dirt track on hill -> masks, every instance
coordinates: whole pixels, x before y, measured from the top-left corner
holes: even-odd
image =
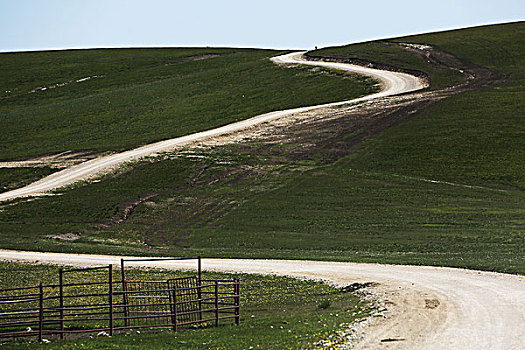
[[[276,64],[302,64],[314,66],[320,66],[343,70],[371,76],[381,81],[383,87],[381,92],[355,99],[333,103],[291,109],[271,112],[214,129],[192,134],[147,145],[124,152],[96,158],[52,174],[27,186],[0,194],[0,201],[10,200],[22,197],[41,195],[58,188],[64,187],[80,181],[87,180],[111,171],[128,162],[163,152],[167,152],[210,138],[241,131],[256,125],[295,114],[324,108],[365,101],[422,89],[426,85],[416,77],[404,73],[378,70],[345,63],[308,61],[302,58],[304,52],[298,52],[271,58]]]
[[[521,349],[525,341],[525,302],[525,277],[488,272],[436,267],[404,266],[334,262],[279,260],[203,259],[204,270],[226,272],[274,274],[328,281],[343,286],[356,282],[378,282],[379,286],[367,288],[388,310],[383,317],[371,318],[370,324],[363,328],[365,333],[357,334],[357,341],[352,344],[355,348],[368,349]],[[111,256],[9,251],[0,250],[0,259],[19,261],[81,266],[89,266],[120,263],[120,256]],[[195,269],[195,261],[165,261],[143,264],[142,266],[157,267],[171,269]]]
[[[401,348],[416,349],[521,349],[525,341],[524,329],[525,325],[525,278],[520,276],[446,268],[303,261],[205,259],[203,266],[209,270],[231,272],[271,273],[306,278],[324,279],[340,285],[345,285],[355,282],[380,282],[379,286],[370,288],[373,297],[381,299],[383,304],[387,307],[386,318],[373,318],[360,335],[356,348],[381,349]],[[251,132],[251,137],[259,139],[262,131],[252,127],[266,121],[273,121],[273,128],[264,127],[266,143],[281,142],[283,135],[306,146],[298,148],[291,156],[300,158],[312,153],[312,147],[323,151],[323,159],[335,160],[344,155],[352,146],[368,136],[398,123],[437,100],[458,92],[481,87],[500,78],[488,71],[475,67],[475,72],[463,86],[434,91],[378,99],[376,95],[368,96],[361,100],[373,100],[357,106],[336,107],[350,101],[289,111],[274,112],[243,121],[254,124],[236,125],[236,132],[225,132],[223,128],[211,130],[217,134],[199,133],[196,140],[214,145],[226,144],[234,140],[243,140]],[[0,251],[0,259],[87,266],[111,263],[118,264],[121,257],[4,251]],[[194,144],[192,140],[183,140],[180,144],[176,143],[154,151],[172,150],[182,146]],[[128,160],[117,159],[115,163],[90,174],[101,174]],[[11,198],[41,193],[37,191],[16,194]],[[277,59],[281,64],[292,58],[285,56]],[[157,266],[168,268],[180,267],[169,263]],[[394,90],[393,94],[399,94],[403,90]],[[385,88],[389,83],[382,79]],[[340,137],[351,133],[352,137]],[[352,134],[356,129],[363,131]]]

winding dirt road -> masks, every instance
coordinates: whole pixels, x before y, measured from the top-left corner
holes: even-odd
[[[522,349],[525,342],[525,277],[495,273],[450,268],[369,264],[334,262],[279,260],[203,259],[203,268],[210,271],[274,274],[330,281],[339,285],[371,281],[381,283],[373,290],[383,298],[388,309],[387,318],[379,318],[366,328],[361,342],[353,345],[357,348],[378,349],[400,348],[405,349]],[[19,261],[81,266],[93,266],[111,264],[119,265],[121,256],[86,255],[13,251],[0,250],[0,259]],[[195,269],[195,261],[157,261],[141,265],[171,269]]]
[[[423,349],[523,349],[525,342],[525,278],[521,276],[447,268],[305,261],[204,259],[203,266],[208,270],[228,272],[242,272],[286,275],[303,278],[324,279],[340,285],[371,281],[381,283],[373,289],[384,301],[388,311],[385,318],[377,318],[365,329],[362,340],[355,348],[386,349],[394,348]],[[130,161],[161,152],[170,151],[188,144],[216,136],[240,131],[255,125],[294,114],[322,108],[363,101],[418,90],[425,86],[416,78],[407,74],[377,70],[341,63],[306,61],[299,52],[272,58],[274,62],[280,64],[303,64],[345,70],[371,76],[381,81],[383,89],[379,93],[352,100],[272,112],[211,130],[148,145],[132,150],[91,160],[56,173],[26,187],[0,194],[0,201],[43,194],[54,189],[97,176]],[[121,256],[84,255],[0,250],[0,259],[8,260],[83,266],[119,263]],[[167,268],[193,268],[190,262],[158,262],[149,266]]]
[[[381,92],[355,99],[338,102],[271,112],[217,128],[155,143],[150,144],[124,152],[93,159],[52,174],[38,181],[21,188],[2,193],[0,193],[0,201],[9,200],[24,197],[42,195],[50,191],[101,175],[117,168],[128,162],[163,152],[171,151],[192,143],[221,135],[237,132],[268,121],[298,113],[345,104],[365,101],[382,97],[418,90],[424,87],[423,83],[415,77],[404,73],[385,71],[342,63],[310,61],[303,59],[304,52],[298,52],[272,58],[272,61],[278,64],[300,64],[327,67],[367,75],[378,79],[382,84]]]

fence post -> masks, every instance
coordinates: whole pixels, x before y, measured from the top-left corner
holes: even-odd
[[[237,279],[235,279],[234,290],[234,294],[236,295],[234,299],[235,309],[234,308],[235,316],[235,321],[236,325],[240,325],[240,281]]]
[[[215,327],[218,327],[219,323],[219,317],[218,300],[219,296],[218,289],[218,281],[215,281],[215,319]]]
[[[198,260],[198,286],[199,288],[197,289],[198,293],[199,305],[199,314],[200,319],[201,323],[203,319],[202,306],[202,283],[201,264],[201,258],[199,255]]]
[[[44,321],[43,302],[43,286],[42,282],[40,282],[39,287],[39,342],[42,342],[43,338],[43,325]]]
[[[173,323],[173,328],[174,332],[177,332],[177,286],[175,282],[173,285],[173,292],[172,290],[173,296],[173,309],[172,307],[173,313],[172,317]]]
[[[121,262],[121,275],[123,302],[124,322],[125,327],[129,326],[128,312],[127,301],[127,286],[125,278],[125,273],[124,260],[122,257]]]
[[[176,320],[174,310],[175,305],[174,300],[175,292],[174,288],[176,287],[170,283],[169,279],[166,283],[168,292],[170,307],[170,315],[172,327],[172,331],[176,332],[176,326],[175,328]]]
[[[60,339],[64,339],[64,305],[63,284],[63,270],[61,267],[59,270],[59,297],[60,317]]]
[[[109,270],[109,325],[110,331],[109,335],[112,336],[113,334],[113,265],[111,264],[108,266]]]
[[[199,285],[201,285],[202,277],[201,261],[201,257],[199,255],[198,257],[198,273]]]

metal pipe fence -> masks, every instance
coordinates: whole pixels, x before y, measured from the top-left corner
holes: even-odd
[[[133,329],[151,329],[164,328],[176,331],[180,328],[196,325],[202,327],[217,326],[224,320],[232,320],[238,325],[240,321],[240,281],[236,279],[230,280],[202,280],[200,270],[198,276],[171,279],[159,281],[113,280],[113,265],[95,268],[59,270],[59,283],[55,285],[39,285],[4,289],[0,289],[0,340],[22,337],[37,337],[40,341],[45,337],[53,336],[63,339],[66,335],[99,332],[106,332],[111,336],[115,332]],[[76,281],[65,284],[64,279],[66,273],[91,273],[97,271],[105,271],[105,281],[80,283]],[[125,277],[123,270],[120,276]]]

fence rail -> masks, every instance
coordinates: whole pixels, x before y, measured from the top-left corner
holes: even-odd
[[[180,328],[193,325],[208,326],[218,326],[221,320],[232,320],[238,325],[240,321],[240,281],[236,279],[230,280],[201,280],[199,260],[199,272],[198,276],[157,281],[113,280],[113,266],[84,269],[59,270],[59,283],[54,285],[42,285],[4,289],[0,289],[0,339],[23,337],[37,337],[41,341],[44,336],[57,336],[62,339],[69,334],[100,332],[104,331],[111,335],[115,332],[129,329],[166,328],[176,331]],[[99,271],[103,269],[107,270],[107,280],[102,282],[64,283],[64,274],[71,272],[84,272]],[[120,276],[125,277],[124,270]]]

